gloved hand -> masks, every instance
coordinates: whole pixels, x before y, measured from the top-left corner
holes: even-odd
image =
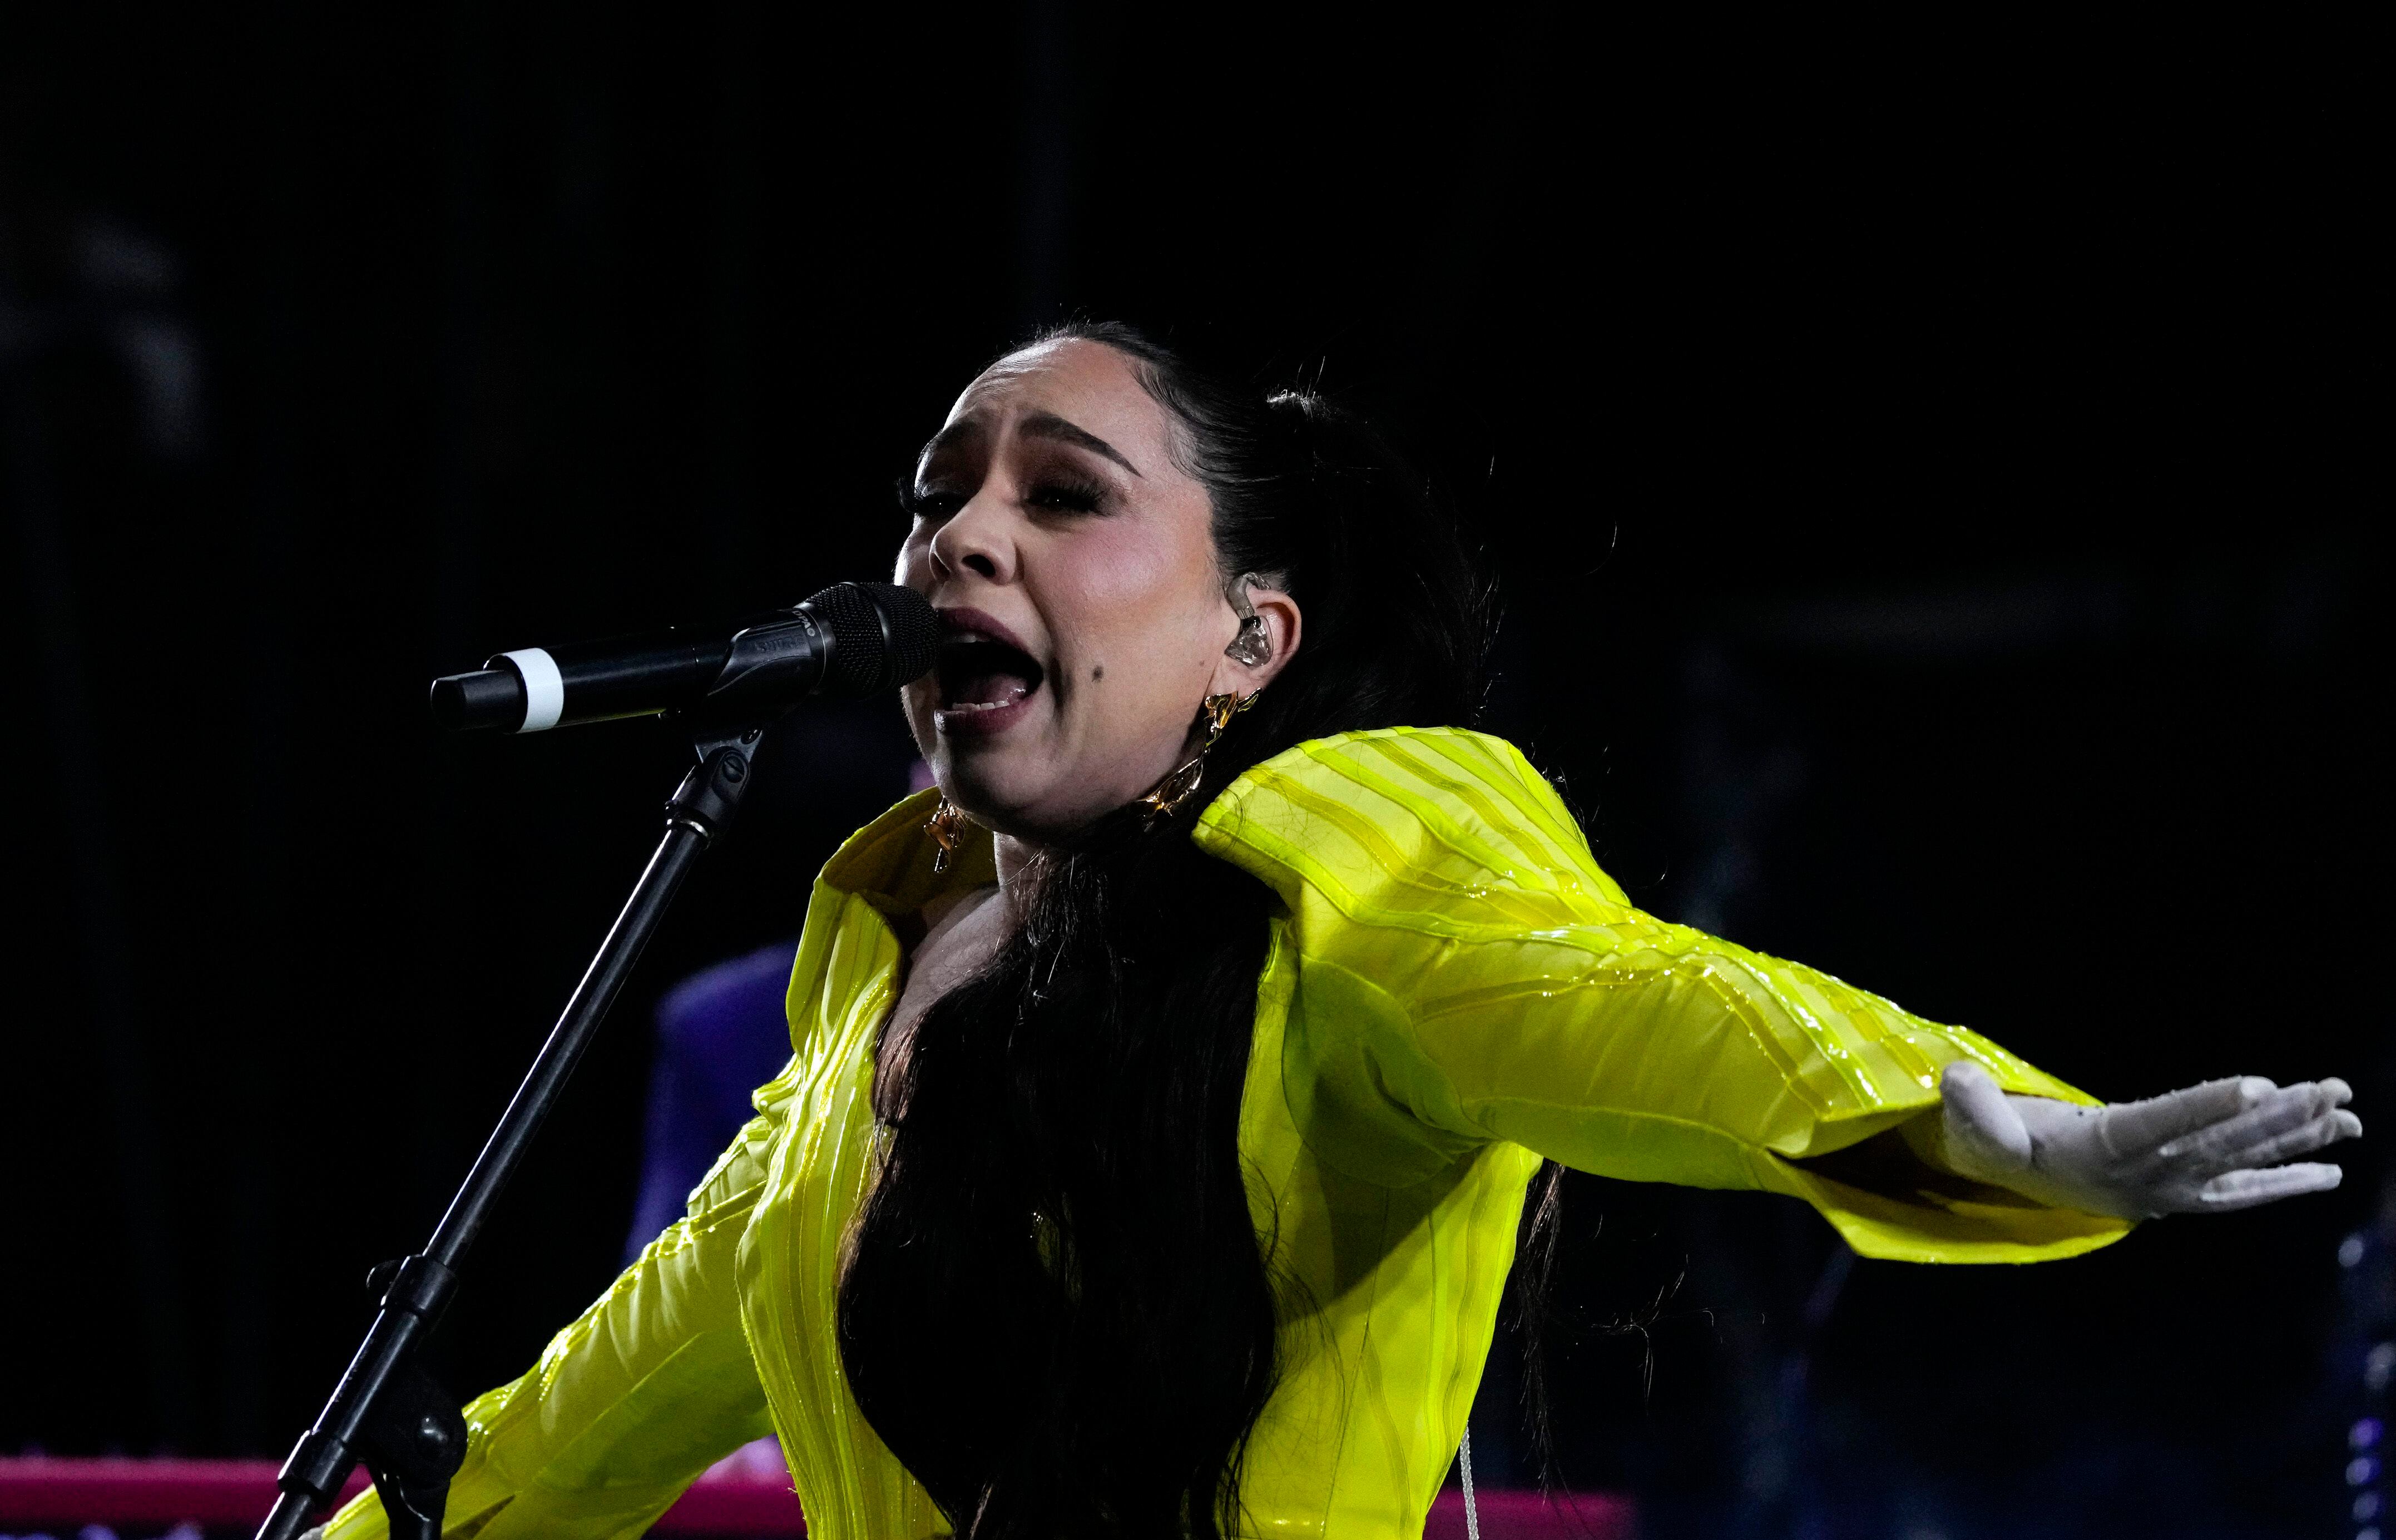
[[[2003,1092],[1979,1065],[1959,1060],[1942,1075],[1943,1113],[1938,1120],[1922,1119],[1934,1148],[1923,1152],[1967,1178],[2010,1189],[2053,1206],[2126,1218],[2233,1210],[2338,1186],[2342,1172],[2333,1163],[2284,1162],[2363,1132],[2359,1118],[2342,1109],[2352,1091],[2337,1078],[2281,1087],[2256,1076],[2210,1082],[2144,1101],[2093,1108]]]

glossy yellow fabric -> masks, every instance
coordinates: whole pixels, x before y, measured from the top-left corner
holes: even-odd
[[[1464,1426],[1487,1351],[1527,1181],[1543,1155],[1614,1177],[1783,1192],[1810,1201],[1864,1255],[1927,1261],[2020,1261],[2068,1255],[2114,1240],[2127,1226],[1925,1178],[1855,1187],[1802,1165],[1934,1108],[1938,1068],[1969,1056],[2014,1092],[2089,1100],[1969,1031],[1925,1023],[1833,978],[1640,913],[1599,868],[1554,792],[1509,743],[1461,730],[1390,729],[1310,742],[1253,769],[1204,813],[1195,839],[1279,894],[1239,1133],[1259,1229],[1298,1303],[1283,1329],[1284,1377],[1257,1430],[1245,1470],[1249,1534],[1363,1540],[1418,1535]],[[874,1148],[868,1095],[875,1034],[898,989],[902,952],[885,917],[992,879],[987,840],[945,877],[932,873],[925,793],[896,807],[846,843],[816,883],[788,999],[795,1056],[674,1226],[521,1378],[470,1405],[471,1453],[451,1495],[449,1533],[495,1539],[637,1535],[708,1463],[772,1427],[819,1540],[918,1540],[948,1527],[857,1412],[832,1337],[837,1258]],[[334,1540],[383,1533],[370,1495],[333,1526]]]

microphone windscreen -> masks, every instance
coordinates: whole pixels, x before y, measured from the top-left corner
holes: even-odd
[[[834,642],[828,672],[819,688],[827,695],[854,697],[881,694],[912,682],[930,670],[937,656],[938,624],[928,601],[913,590],[887,583],[848,583],[834,584],[805,602],[832,630]]]
[[[525,723],[528,698],[523,677],[510,669],[487,669],[435,679],[431,687],[431,708],[437,724],[452,731],[495,728],[513,731]]]
[[[940,629],[933,607],[923,594],[905,586],[871,583],[862,585],[882,614],[887,644],[884,679],[876,687],[880,690],[897,689],[930,672],[937,659]]]

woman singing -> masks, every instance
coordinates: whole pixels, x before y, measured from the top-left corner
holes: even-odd
[[[1311,393],[1262,394],[1212,379],[1125,327],[1084,325],[1007,355],[969,385],[915,466],[898,576],[934,604],[945,627],[938,669],[904,693],[915,737],[938,781],[854,835],[816,881],[787,1003],[794,1055],[675,1224],[520,1378],[470,1406],[471,1449],[448,1501],[449,1533],[499,1540],[639,1534],[712,1461],[769,1430],[779,1436],[816,1540],[1417,1535],[1456,1451],[1486,1356],[1529,1180],[1544,1158],[1614,1177],[1781,1192],[1811,1203],[1865,1256],[1965,1263],[2064,1257],[2111,1242],[2143,1216],[2230,1210],[2336,1185],[2336,1166],[2285,1162],[2361,1130],[2343,1083],[2223,1079],[2147,1102],[2104,1106],[1968,1030],[1924,1022],[1838,979],[1644,915],[1602,870],[1553,790],[1511,744],[1470,730],[1482,693],[1485,591],[1424,486],[1366,424]],[[371,1495],[328,1526],[334,1540],[382,1533]]]

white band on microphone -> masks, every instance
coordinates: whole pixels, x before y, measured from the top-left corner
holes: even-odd
[[[527,648],[499,654],[513,664],[525,685],[526,699],[526,718],[518,733],[543,731],[554,727],[562,715],[565,693],[561,673],[550,654],[542,648]]]

